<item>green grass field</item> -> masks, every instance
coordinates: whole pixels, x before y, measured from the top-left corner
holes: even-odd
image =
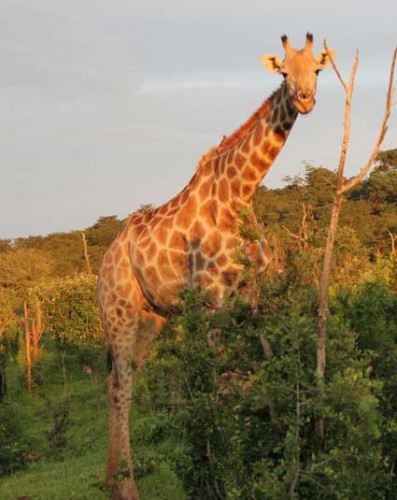
[[[8,366],[8,393],[0,408],[0,422],[11,422],[11,427],[16,428],[16,436],[10,445],[10,453],[20,446],[25,447],[24,456],[28,457],[25,468],[0,478],[0,499],[7,500],[28,496],[35,500],[100,499],[110,498],[104,486],[106,459],[107,408],[104,385],[105,367],[94,376],[83,371],[82,366],[73,356],[63,356],[47,345],[39,364],[35,370],[36,383],[34,391],[30,394],[24,389],[22,373],[15,361]],[[182,500],[186,498],[181,485],[166,458],[168,453],[176,449],[181,443],[172,442],[169,437],[153,444],[147,438],[145,430],[153,427],[153,415],[135,409],[131,420],[133,448],[137,463],[137,473],[140,492],[143,500],[165,499]],[[4,471],[4,464],[9,459],[7,445],[0,441],[0,466]]]

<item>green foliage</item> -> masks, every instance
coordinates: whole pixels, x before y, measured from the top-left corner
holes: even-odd
[[[382,168],[387,169],[391,169],[397,167],[397,149],[390,149],[392,150],[380,151],[377,157],[377,160]]]
[[[344,289],[337,297],[335,307],[350,323],[352,328],[357,334],[357,344],[360,349],[368,351],[371,362],[371,379],[381,382],[381,390],[378,396],[379,402],[379,408],[383,417],[380,428],[383,447],[383,459],[387,469],[391,471],[389,478],[390,491],[397,489],[397,478],[393,472],[397,463],[397,427],[396,423],[397,407],[397,275],[397,262],[394,256],[388,259],[379,258],[367,272],[362,282],[357,284],[353,289],[353,293],[348,294]]]
[[[26,467],[29,444],[24,433],[18,416],[14,410],[10,405],[3,403],[0,407],[0,477],[10,475]]]
[[[43,384],[29,395],[19,387],[19,368],[11,358],[9,365],[9,398],[0,407],[0,427],[7,422],[15,426],[13,442],[17,444],[22,454],[24,468],[15,473],[17,456],[11,454],[11,448],[1,434],[0,439],[0,456],[9,461],[11,474],[0,478],[0,499],[13,500],[18,497],[29,496],[38,500],[74,498],[83,499],[104,499],[109,497],[103,487],[105,474],[107,450],[107,410],[104,378],[106,374],[105,349],[102,349],[102,366],[97,373],[98,381],[88,373],[83,371],[77,351],[60,352],[53,341],[47,338],[41,357]],[[172,422],[172,416],[167,413],[151,414],[140,408],[133,412],[131,423],[133,428],[134,454],[137,458],[136,470],[139,477],[139,487],[142,499],[186,500],[181,485],[169,465],[168,457],[176,454],[178,445],[167,430],[168,422]],[[52,449],[47,438],[55,434],[61,446]],[[67,415],[65,425],[61,423],[65,410]]]
[[[305,177],[301,178],[287,179],[287,184],[285,188],[272,190],[260,187],[254,198],[254,208],[259,222],[264,226],[267,235],[277,236],[283,244],[284,248],[289,248],[293,242],[287,229],[296,235],[300,233],[304,209],[310,218],[311,242],[315,247],[324,248],[327,227],[335,190],[335,174],[322,167],[314,167],[307,164]],[[381,152],[378,159],[379,163],[365,182],[352,192],[345,201],[342,208],[339,231],[340,235],[347,231],[354,231],[356,238],[366,249],[367,253],[375,254],[380,251],[385,255],[390,254],[390,236],[388,231],[396,235],[397,229],[397,214],[396,210],[397,192],[397,177],[395,162],[395,150]]]
[[[49,277],[51,273],[52,266],[52,262],[49,255],[40,250],[32,248],[20,248],[7,252],[0,253],[0,287],[18,291],[25,290],[30,287]]]
[[[386,439],[395,444],[395,428],[390,417],[395,410],[390,401],[386,404],[384,393],[386,382],[382,373],[374,373],[374,360],[358,335],[351,331],[351,319],[335,304],[329,323],[328,361],[325,384],[320,387],[315,375],[316,329],[318,301],[316,288],[312,285],[301,286],[302,277],[295,262],[293,273],[288,272],[263,285],[258,314],[253,315],[247,304],[238,300],[209,315],[204,312],[205,299],[191,290],[186,294],[180,314],[171,321],[166,332],[160,339],[145,375],[156,398],[156,407],[171,411],[174,424],[173,432],[184,437],[184,448],[178,455],[170,458],[190,498],[241,499],[317,498],[322,499],[353,498],[386,498],[393,488],[395,448],[387,446]],[[261,342],[262,335],[272,347],[273,356],[265,355]],[[319,417],[324,418],[326,433],[324,438],[317,432]],[[289,261],[289,266],[299,259],[297,255]],[[382,310],[377,317],[390,314]]]
[[[108,216],[106,217],[100,217],[96,223],[85,231],[88,241],[90,260],[93,267],[94,271],[98,271],[100,263],[105,252],[120,230],[123,222],[119,220],[116,216]]]
[[[81,274],[72,277],[45,283],[35,288],[31,293],[42,302],[45,320],[45,329],[56,337],[62,345],[77,345],[99,343],[103,341],[103,335],[98,312],[96,293],[96,276]]]
[[[122,225],[122,221],[118,220],[116,216],[113,215],[111,216],[100,217],[97,222],[86,230],[87,235],[89,240],[90,247],[100,247],[107,248],[112,241],[120,230]]]
[[[251,220],[253,219],[252,215],[252,211],[249,209],[241,209],[239,216],[240,216],[239,231],[239,236],[244,240],[250,242],[255,242],[260,240],[263,236],[261,227],[257,224],[256,220]]]
[[[70,426],[69,416],[70,418],[70,401],[67,399],[62,400],[59,405],[55,405],[50,399],[43,394],[47,407],[47,408],[51,415],[51,419],[53,423],[52,428],[49,430],[45,431],[45,435],[48,445],[48,449],[46,455],[53,460],[61,460],[64,458],[64,454],[67,442],[66,432]]]
[[[36,251],[41,252],[49,256],[53,263],[52,276],[58,278],[69,276],[77,272],[80,273],[84,271],[86,267],[84,253],[84,249],[81,231],[73,231],[66,233],[54,233],[47,236],[31,236],[27,238],[19,238],[14,242],[14,247],[21,250],[32,249]],[[121,228],[122,222],[118,220],[116,216],[109,216],[105,217],[100,217],[96,223],[84,231],[87,237],[90,258],[94,271],[98,270],[101,259],[105,251]],[[6,241],[0,247],[0,254],[2,248],[9,249]]]
[[[9,240],[4,239],[0,239],[0,253],[10,251],[12,248],[11,241]]]
[[[27,238],[18,238],[15,242],[16,249],[33,249],[37,251],[42,252],[50,256],[54,263],[52,276],[57,277],[64,277],[71,274],[84,271],[85,267],[84,252],[81,233],[80,231],[73,231],[66,233],[56,233],[45,236],[31,236]]]
[[[19,302],[17,298],[17,293],[13,290],[0,287],[0,403],[2,402],[7,392],[6,365],[9,357],[17,355],[19,347],[19,341],[21,329],[21,325],[17,316],[14,312]]]

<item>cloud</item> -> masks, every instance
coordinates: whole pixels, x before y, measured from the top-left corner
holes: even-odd
[[[241,90],[246,91],[257,90],[261,88],[260,81],[253,75],[246,74],[241,76],[226,73],[222,75],[214,75],[208,74],[205,79],[199,76],[178,80],[170,79],[150,80],[142,83],[138,93],[147,94],[153,94],[167,92],[169,93],[191,91],[204,91],[213,89],[226,90]]]
[[[84,17],[79,10],[62,11],[62,4],[58,3],[56,8],[48,2],[37,0],[33,2],[6,2],[0,9],[0,28],[2,33],[1,56],[3,67],[8,68],[2,76],[1,87],[32,91],[59,98],[66,94],[71,96],[74,92],[87,93],[93,89],[97,91],[109,89],[113,86],[134,85],[137,78],[132,59],[125,46],[115,34],[91,16]]]
[[[69,0],[65,2],[50,0],[3,0],[0,5],[1,46],[0,123],[0,237],[28,235],[88,226],[103,214],[116,213],[123,217],[143,203],[161,203],[177,192],[193,174],[196,163],[202,154],[245,121],[281,81],[265,73],[258,59],[264,51],[283,55],[279,36],[286,31],[295,47],[304,42],[305,32],[314,28],[316,51],[321,49],[323,36],[337,51],[337,60],[347,78],[356,46],[360,48],[361,59],[355,99],[354,132],[358,137],[352,158],[358,158],[366,144],[371,144],[381,117],[384,91],[395,34],[396,5],[394,0],[380,0],[363,8],[361,2],[336,0],[328,5],[305,0],[274,3],[252,0],[246,2],[158,0]],[[320,76],[318,104],[312,116],[300,119],[284,150],[266,179],[267,185],[279,185],[283,177],[302,170],[301,161],[307,159],[332,167],[339,149],[340,131],[343,118],[343,96],[330,70]],[[391,124],[388,144],[393,145],[394,120]]]

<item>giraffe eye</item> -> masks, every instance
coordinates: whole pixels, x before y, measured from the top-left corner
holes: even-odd
[[[317,69],[316,71],[315,69],[315,74],[318,75],[321,71],[321,69]]]

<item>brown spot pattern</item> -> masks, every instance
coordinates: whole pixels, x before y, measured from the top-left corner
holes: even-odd
[[[261,159],[255,150],[254,152],[251,156],[251,164],[256,168],[260,167],[262,162],[261,163]],[[244,170],[244,177],[246,178],[249,168],[249,167]]]
[[[210,194],[211,187],[212,183],[212,179],[208,179],[202,183],[199,188],[198,193],[199,197],[201,201],[205,200]]]
[[[229,180],[234,179],[232,178],[236,177],[238,171],[237,170],[234,166],[229,166],[226,172],[226,174]]]
[[[260,122],[256,126],[253,138],[253,143],[256,148],[262,141],[263,139],[263,127]]]
[[[225,202],[228,201],[229,197],[229,186],[227,181],[224,177],[219,181],[218,188],[218,196],[221,202]]]
[[[196,220],[191,228],[189,232],[189,239],[192,240],[196,240],[200,241],[201,240],[203,236],[205,231],[204,227],[200,221]]]
[[[243,176],[245,181],[254,182],[258,179],[258,176],[256,172],[250,167],[246,167],[244,170]],[[258,162],[254,165],[256,166],[260,166],[260,162]]]
[[[246,198],[250,198],[251,195],[253,195],[254,190],[252,186],[246,185],[244,185],[243,188],[243,196]]]
[[[246,161],[245,157],[242,154],[238,153],[237,152],[235,159],[235,163],[237,167],[241,169],[244,165]]]
[[[222,243],[222,238],[218,231],[213,231],[203,240],[202,245],[202,250],[204,254],[210,257],[212,257],[216,255],[220,250]]]
[[[184,250],[186,246],[186,239],[182,232],[176,231],[175,230],[172,234],[169,244],[170,249],[177,249]]]

